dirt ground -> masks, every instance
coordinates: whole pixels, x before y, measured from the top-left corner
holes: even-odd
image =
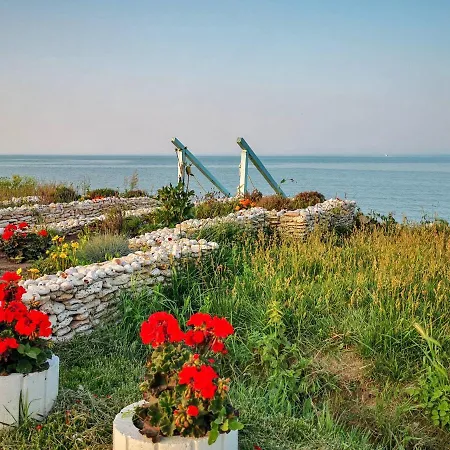
[[[23,262],[25,263],[18,263],[6,257],[6,255],[0,252],[0,276],[1,276],[6,272],[11,271],[15,272],[16,271],[21,267],[24,271],[31,266],[31,263]]]

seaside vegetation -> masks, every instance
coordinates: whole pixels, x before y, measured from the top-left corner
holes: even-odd
[[[42,424],[28,421],[2,435],[1,448],[6,450],[63,449],[111,449],[111,422],[122,406],[140,398],[137,386],[142,377],[146,350],[137,338],[140,325],[152,312],[165,310],[185,321],[193,312],[200,311],[229,318],[237,331],[229,344],[229,357],[221,369],[232,375],[231,400],[241,413],[240,420],[246,425],[240,436],[240,448],[244,450],[313,449],[450,449],[447,405],[450,388],[447,373],[450,351],[449,315],[450,267],[450,228],[445,224],[388,227],[368,223],[348,236],[314,234],[305,241],[280,239],[276,236],[252,231],[246,233],[232,225],[220,225],[201,230],[202,237],[221,241],[221,249],[207,258],[192,262],[176,272],[171,285],[141,292],[130,291],[120,299],[121,317],[119,322],[96,329],[91,335],[58,345],[52,350],[61,357],[61,391],[56,408]]]

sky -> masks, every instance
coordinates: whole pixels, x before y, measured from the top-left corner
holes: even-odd
[[[232,154],[240,152],[235,139],[242,135],[257,153],[309,155],[450,154],[450,0],[272,0],[142,0],[0,0],[0,154],[167,154],[173,150],[170,140],[175,135],[196,154]]]

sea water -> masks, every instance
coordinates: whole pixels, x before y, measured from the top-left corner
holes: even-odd
[[[287,195],[291,195],[302,191],[313,190],[321,192],[328,198],[335,197],[354,199],[363,212],[375,211],[383,214],[393,213],[399,221],[405,216],[411,220],[439,217],[450,221],[450,202],[447,197],[450,192],[450,156],[415,157],[354,157],[326,156],[259,156],[277,182],[286,181],[280,185]],[[0,177],[7,177],[15,174],[32,176],[41,180],[62,181],[80,187],[108,187],[123,190],[135,170],[139,179],[139,188],[155,193],[158,188],[170,182],[177,183],[177,158],[173,155],[156,155],[140,156],[118,155],[85,156],[0,155]],[[231,193],[235,194],[239,181],[239,154],[232,156],[197,156]],[[218,190],[194,167],[192,171],[194,175],[190,180],[190,186],[198,195]],[[270,187],[256,170],[250,165],[249,191],[255,187],[265,194],[273,192]]]

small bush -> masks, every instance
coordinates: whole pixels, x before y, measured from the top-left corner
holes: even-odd
[[[317,191],[305,191],[307,192],[302,192],[296,195],[293,200],[292,204],[295,209],[301,209],[316,205],[316,204],[321,203],[325,201],[325,196]]]
[[[283,209],[292,209],[292,200],[288,198],[285,198],[279,195],[272,195],[270,196],[265,196],[261,198],[256,202],[256,206],[264,208],[268,210],[275,210],[279,211]]]
[[[54,202],[57,203],[68,203],[76,200],[80,197],[79,196],[75,190],[72,187],[68,186],[60,185],[56,187],[54,194]]]
[[[194,207],[194,214],[197,219],[213,218],[216,217],[225,216],[233,212],[238,204],[238,200],[229,200],[221,201],[214,198],[208,198],[202,202],[198,204]]]
[[[86,196],[90,199],[92,199],[102,197],[115,197],[119,196],[119,192],[116,190],[108,188],[100,188],[89,191]]]
[[[155,213],[156,221],[163,226],[171,227],[183,221],[194,217],[193,212],[193,207],[192,198],[194,195],[194,191],[185,190],[183,183],[179,182],[175,187],[171,184],[158,189],[156,199],[160,202],[160,207],[156,209]]]
[[[124,212],[120,206],[116,206],[108,210],[105,216],[105,219],[101,222],[100,229],[103,233],[110,234],[118,234],[122,233],[124,224],[125,216]]]
[[[129,253],[128,240],[126,237],[114,234],[100,234],[95,236],[83,243],[78,252],[78,256],[80,260],[87,264],[108,260],[117,257],[123,256]]]
[[[244,198],[248,198],[252,203],[255,203],[259,201],[263,196],[262,192],[256,189],[254,189],[251,193],[247,193]]]
[[[149,196],[147,192],[148,191],[137,189],[133,189],[135,190],[131,190],[127,191],[121,195],[124,198],[145,197],[147,197]]]
[[[10,258],[19,262],[35,260],[43,256],[50,245],[50,238],[48,233],[45,229],[38,232],[33,232],[29,231],[29,225],[25,222],[16,224],[11,224],[6,226],[0,238],[0,249]]]
[[[146,225],[146,224],[142,218],[137,216],[129,216],[123,219],[121,232],[127,235],[128,236],[134,236],[138,235],[142,227]]]

